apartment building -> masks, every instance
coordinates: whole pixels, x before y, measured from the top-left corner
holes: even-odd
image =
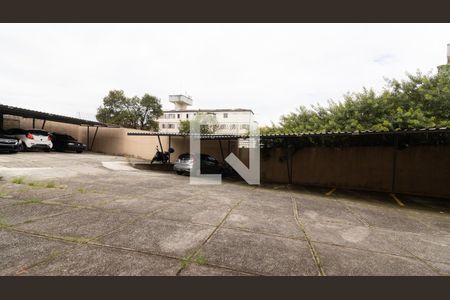
[[[199,114],[209,114],[214,116],[218,123],[218,128],[215,134],[247,134],[252,124],[256,127],[257,123],[254,119],[254,114],[252,110],[239,108],[233,109],[190,109],[187,107],[192,105],[193,101],[191,98],[183,95],[169,95],[169,102],[174,103],[175,107],[173,110],[166,110],[163,115],[158,120],[160,132],[175,133],[179,133],[179,126],[181,121],[194,119]]]
[[[439,72],[450,71],[450,44],[448,44],[447,47],[447,64],[439,66],[438,65],[438,70]]]

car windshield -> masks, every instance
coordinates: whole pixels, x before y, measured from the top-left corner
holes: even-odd
[[[0,138],[5,139],[14,139],[12,137],[8,136],[7,136],[0,134]]]
[[[76,141],[76,139],[69,135],[59,134],[57,134],[53,133],[53,134],[56,138],[63,139],[71,141]]]
[[[28,132],[34,135],[48,136],[48,132],[41,130],[28,130]]]
[[[188,153],[184,153],[183,155],[182,153],[179,157],[180,160],[189,160],[191,159],[191,155]]]
[[[188,160],[192,159],[192,155],[188,153],[183,153],[185,154],[181,154],[178,158],[181,160]],[[217,160],[213,157],[207,154],[201,154],[201,160],[206,161],[204,160],[215,161]]]
[[[26,130],[15,128],[11,129],[9,129],[4,132],[7,134],[25,134],[26,132]]]

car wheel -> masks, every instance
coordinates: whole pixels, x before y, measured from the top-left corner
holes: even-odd
[[[49,151],[50,153],[51,149],[45,149],[44,151],[48,153]]]
[[[184,173],[181,171],[176,171],[176,174],[181,175]]]
[[[84,151],[80,150],[77,150],[76,153],[82,153]]]
[[[23,143],[19,145],[19,151],[22,152],[26,151],[26,148]]]

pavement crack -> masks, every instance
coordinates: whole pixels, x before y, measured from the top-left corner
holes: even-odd
[[[345,203],[343,203],[343,205],[348,212],[353,216],[360,222],[367,227],[370,227],[370,224],[363,218],[353,210]],[[341,203],[338,200],[334,199],[334,201],[337,203]]]
[[[16,271],[16,274],[14,275],[19,275],[28,274],[30,269],[34,268],[41,265],[48,263],[55,259],[59,257],[64,253],[68,251],[58,251],[52,250],[52,252],[48,255],[42,259],[39,260],[33,263],[26,266],[19,266],[20,269]]]
[[[235,208],[236,208],[243,202],[244,198],[244,197],[239,200],[239,202],[234,205],[227,213],[224,217],[214,229],[208,236],[199,246],[192,254],[185,258],[185,261],[187,261],[187,264],[183,264],[176,274],[176,276],[179,276],[182,271],[191,263],[193,258],[200,252],[202,248],[212,237],[224,223],[229,216]],[[254,187],[253,190],[255,189]]]
[[[318,269],[319,273],[320,276],[324,276],[326,275],[324,270],[323,269],[320,259],[313,245],[311,240],[308,235],[303,224],[300,219],[298,212],[297,202],[296,202],[294,197],[290,196],[291,198],[293,208],[293,212],[295,220],[301,230],[305,236],[305,238],[308,244],[308,246],[310,250],[315,263]]]

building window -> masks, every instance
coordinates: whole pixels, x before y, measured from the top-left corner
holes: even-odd
[[[180,119],[181,115],[182,114],[177,114],[177,118]]]
[[[189,114],[186,114],[186,119],[189,119]]]
[[[241,127],[239,128],[243,129],[247,129],[248,131],[249,127],[249,124],[241,124]]]
[[[169,123],[168,126],[169,129],[174,129],[175,128],[175,124],[171,123]]]
[[[236,124],[231,124],[230,127],[230,129],[236,129]]]
[[[225,124],[220,124],[219,127],[219,129],[223,130],[227,128],[227,125]]]
[[[162,128],[165,129],[165,125],[167,124],[162,123]]]
[[[223,118],[228,118],[228,113],[223,113]]]

